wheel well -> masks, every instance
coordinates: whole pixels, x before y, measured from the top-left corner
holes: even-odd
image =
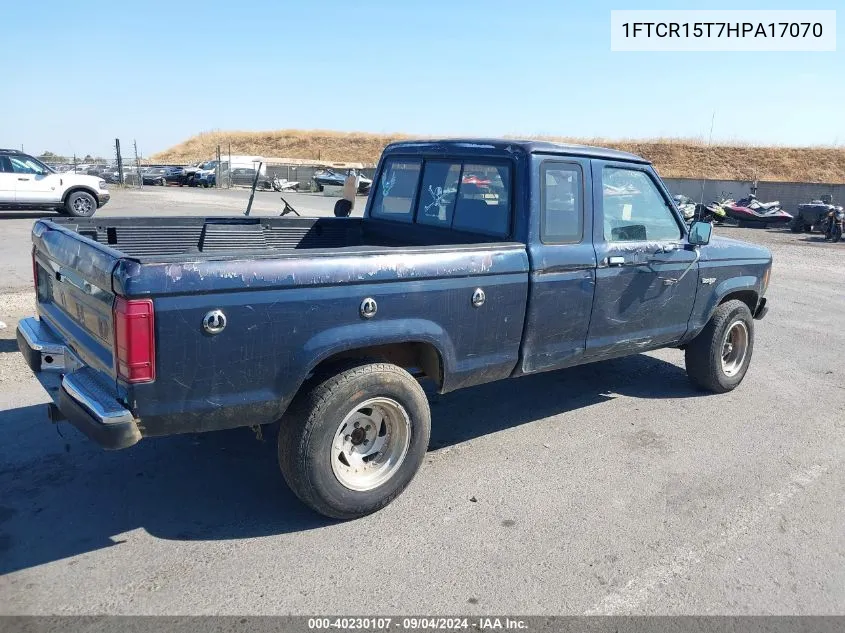
[[[402,342],[382,345],[363,347],[338,353],[323,360],[314,368],[315,372],[320,369],[342,360],[353,358],[372,358],[391,363],[408,370],[413,375],[418,376],[422,375],[434,381],[440,388],[443,384],[443,363],[438,349],[433,344],[417,342]]]
[[[68,189],[64,194],[62,198],[62,203],[65,204],[68,198],[71,194],[79,191],[83,191],[93,196],[99,205],[99,198],[96,191],[84,186],[75,186]]]
[[[731,300],[739,300],[744,302],[752,313],[753,314],[757,306],[758,300],[758,295],[756,291],[752,290],[743,290],[729,293],[721,299],[719,303],[720,305]]]

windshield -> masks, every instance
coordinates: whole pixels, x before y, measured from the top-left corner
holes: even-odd
[[[217,161],[207,161],[207,162],[200,164],[199,167],[201,169],[208,170],[213,169],[216,167]]]

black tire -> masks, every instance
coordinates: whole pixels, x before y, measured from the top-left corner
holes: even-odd
[[[830,232],[831,238],[830,238],[833,243],[839,242],[842,237],[842,229],[838,225],[834,225]]]
[[[427,450],[430,433],[430,411],[425,394],[419,384],[409,373],[394,365],[362,359],[335,366],[332,370],[316,375],[298,394],[282,421],[278,438],[278,457],[281,470],[286,482],[299,499],[320,514],[337,519],[353,519],[370,514],[388,505],[407,487],[419,468]],[[410,433],[407,451],[396,472],[380,485],[365,491],[354,490],[343,484],[335,474],[332,463],[335,457],[332,447],[343,420],[360,405],[373,398],[387,398],[401,405],[410,421]]]
[[[65,210],[68,215],[75,217],[91,217],[97,209],[98,205],[97,201],[92,194],[84,191],[77,191],[72,193],[65,199]]]
[[[789,227],[792,233],[799,233],[805,230],[803,221],[799,218],[794,218],[790,223]]]
[[[732,390],[740,384],[747,372],[753,352],[754,340],[754,324],[751,312],[744,302],[737,300],[730,300],[718,306],[707,325],[687,346],[685,352],[686,370],[691,381],[697,387],[716,393],[724,393]],[[740,321],[744,324],[747,336],[746,351],[738,370],[730,375],[723,368],[723,354],[725,350],[726,336],[730,328]]]

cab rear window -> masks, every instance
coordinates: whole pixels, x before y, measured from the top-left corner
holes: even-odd
[[[510,219],[511,169],[509,164],[440,159],[412,160],[396,158],[386,160],[375,191],[370,215],[375,218],[396,220],[502,237],[509,235]]]
[[[415,196],[421,168],[421,162],[396,159],[388,159],[384,164],[375,193],[371,209],[371,216],[379,218],[412,223]]]

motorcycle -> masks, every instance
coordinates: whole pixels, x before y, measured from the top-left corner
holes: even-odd
[[[845,212],[840,206],[829,211],[822,221],[821,225],[821,229],[824,235],[824,239],[835,243],[841,240],[843,233],[843,225],[845,225]]]
[[[683,215],[687,224],[697,220],[719,225],[723,222],[726,215],[724,210],[719,203],[712,202],[708,205],[704,205],[700,203],[696,203],[688,197],[679,194],[673,197],[674,202]]]
[[[281,179],[277,177],[274,177],[271,182],[272,189],[277,192],[292,191],[298,191],[300,183],[297,181],[289,181],[286,179]]]
[[[814,230],[820,231],[823,221],[831,211],[842,210],[842,207],[833,205],[831,196],[826,195],[819,199],[815,199],[808,203],[799,204],[793,220],[790,224],[790,228],[793,233],[810,232]]]
[[[718,201],[712,201],[708,204],[701,207],[698,212],[698,219],[707,222],[717,225],[723,224],[727,216],[726,212],[723,205],[725,203]]]

